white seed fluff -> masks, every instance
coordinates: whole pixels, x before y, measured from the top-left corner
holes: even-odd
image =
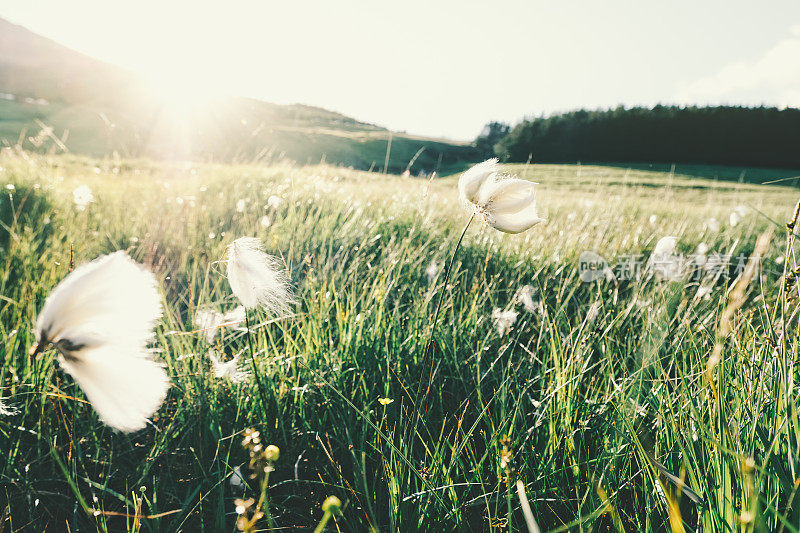
[[[248,310],[260,306],[273,316],[280,316],[288,314],[294,302],[294,298],[289,287],[289,280],[280,260],[265,253],[262,248],[261,241],[256,238],[244,237],[236,240],[228,247],[227,276],[231,288],[234,294]]]
[[[86,209],[89,203],[94,202],[95,199],[91,190],[87,185],[82,185],[73,190],[73,201],[76,207],[80,212]]]
[[[224,362],[218,358],[215,351],[211,350],[208,355],[212,365],[212,370],[215,376],[220,379],[225,379],[233,383],[240,383],[246,380],[250,377],[250,372],[239,368],[239,360],[241,353],[235,355],[231,360]]]
[[[216,337],[219,328],[225,326],[235,326],[245,320],[245,310],[243,306],[239,306],[224,314],[207,307],[200,308],[195,312],[194,322],[195,326],[205,335],[208,342],[212,344]]]
[[[496,159],[491,159],[472,167],[462,174],[459,180],[459,193],[463,202],[469,206],[471,210],[480,215],[488,225],[504,233],[516,234],[527,230],[545,220],[539,217],[535,199],[535,182],[499,175]]]
[[[151,359],[147,344],[153,340],[153,329],[161,314],[161,299],[154,276],[121,250],[79,267],[63,279],[49,295],[36,323],[35,334],[40,347],[52,344],[59,350],[59,363],[73,378],[82,389],[103,422],[116,429],[127,432],[143,428],[152,414],[160,407],[169,386],[169,379],[163,367]]]
[[[516,321],[518,316],[517,312],[513,310],[502,310],[498,308],[494,308],[492,315],[492,319],[499,335],[501,336],[505,335]]]

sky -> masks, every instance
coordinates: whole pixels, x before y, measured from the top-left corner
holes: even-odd
[[[473,139],[488,121],[499,120],[513,124],[525,117],[575,109],[657,104],[759,104],[800,107],[800,3],[796,0],[675,0],[656,2],[637,0],[528,0],[458,1],[442,0],[387,2],[376,0],[299,1],[246,0],[141,0],[125,3],[102,0],[2,0],[0,16],[87,55],[140,72],[158,84],[202,94],[221,93],[253,97],[276,103],[301,103],[324,107],[369,122],[410,133],[464,140]]]

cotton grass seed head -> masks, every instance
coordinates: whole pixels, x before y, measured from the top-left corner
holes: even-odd
[[[239,306],[224,314],[207,307],[200,308],[196,311],[194,319],[194,324],[205,336],[209,343],[213,343],[216,337],[218,329],[224,326],[235,326],[245,320],[245,310],[243,306]]]
[[[89,203],[94,202],[95,199],[91,190],[87,185],[82,185],[73,190],[73,201],[76,207],[80,212],[86,209]]]
[[[492,315],[492,319],[495,327],[499,335],[502,336],[508,332],[516,321],[518,316],[518,312],[511,310],[502,310],[498,308],[494,308]]]
[[[477,195],[482,185],[491,175],[496,174],[499,170],[498,159],[493,158],[473,166],[463,173],[459,180],[459,193],[463,200],[473,204],[477,203]]]
[[[226,362],[221,361],[214,350],[210,350],[208,354],[212,366],[212,370],[216,378],[223,379],[235,384],[241,383],[249,379],[251,374],[247,371],[240,368],[239,363],[241,352],[237,354],[230,360]]]
[[[672,254],[675,252],[678,240],[677,237],[671,236],[661,237],[657,242],[653,252],[654,255],[667,255]]]
[[[500,175],[497,170],[497,159],[491,159],[470,168],[459,179],[459,190],[461,198],[492,227],[505,233],[516,234],[527,230],[544,220],[539,217],[535,201],[534,182]]]
[[[524,285],[517,290],[515,297],[515,301],[523,306],[526,311],[530,313],[534,313],[540,310],[541,302],[535,301],[532,299],[536,289],[530,285]]]
[[[684,269],[684,265],[680,256],[676,254],[678,239],[673,236],[667,236],[661,238],[657,243],[648,261],[650,268],[662,277],[671,280],[676,281],[681,278]]]
[[[212,343],[216,336],[218,327],[222,322],[222,314],[213,309],[205,308],[201,308],[196,311],[193,323],[205,336],[208,342]]]
[[[425,274],[427,279],[430,284],[436,279],[439,269],[439,265],[433,259],[430,264],[426,267]]]
[[[37,344],[31,352],[35,355],[51,344],[59,350],[59,364],[80,386],[104,423],[125,432],[141,429],[162,403],[169,385],[168,377],[162,366],[152,361],[147,345],[153,338],[153,329],[161,314],[161,299],[154,276],[135,262],[123,251],[117,251],[79,267],[63,279],[49,295],[35,325]]]
[[[236,240],[228,247],[227,276],[229,283],[234,294],[248,310],[261,305],[270,315],[279,316],[288,314],[295,301],[289,286],[289,279],[280,261],[264,252],[260,240],[256,238],[244,237]]]

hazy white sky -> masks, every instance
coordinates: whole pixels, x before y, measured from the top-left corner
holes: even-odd
[[[665,103],[738,103],[800,106],[800,3],[796,0],[674,0],[657,2],[637,0],[557,0],[431,1],[328,0],[314,1],[228,0],[224,1],[144,0],[123,3],[104,0],[3,0],[0,16],[93,57],[146,73],[160,81],[211,91],[250,96],[280,103],[298,102],[325,107],[367,121],[414,133],[471,140],[488,120],[519,121],[523,116],[586,107]]]

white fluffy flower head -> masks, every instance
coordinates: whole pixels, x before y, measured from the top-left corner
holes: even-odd
[[[541,306],[541,302],[532,300],[536,289],[530,285],[524,285],[517,290],[515,301],[522,305],[525,310],[530,313],[534,313],[540,310]]]
[[[490,176],[499,172],[498,159],[493,158],[473,166],[463,173],[459,180],[459,193],[464,200],[473,204],[477,202],[477,194],[482,185]]]
[[[81,211],[85,210],[89,203],[94,202],[95,199],[91,190],[87,185],[82,185],[73,190],[73,201],[77,209]]]
[[[426,277],[429,283],[431,283],[435,280],[439,270],[439,266],[433,259],[430,264],[426,267],[425,272]]]
[[[518,312],[511,310],[502,310],[498,308],[494,308],[492,315],[492,319],[499,335],[501,336],[505,335],[516,321],[518,316]]]
[[[288,314],[295,301],[290,289],[288,277],[280,261],[264,252],[260,240],[256,238],[244,237],[236,240],[228,247],[227,276],[229,283],[234,294],[248,310],[261,305],[270,315],[277,316]]]
[[[675,281],[679,280],[683,274],[684,266],[682,259],[676,252],[678,240],[676,236],[667,236],[661,238],[657,243],[648,261],[650,267],[657,273],[664,278]]]
[[[212,365],[212,370],[216,378],[228,380],[232,383],[240,383],[246,381],[250,376],[249,372],[239,367],[239,360],[241,353],[236,354],[231,360],[224,362],[218,358],[215,351],[211,350],[208,355]]]
[[[169,380],[162,366],[152,361],[147,345],[153,338],[153,329],[161,314],[161,299],[154,276],[135,262],[123,251],[118,251],[81,266],[65,277],[49,295],[36,323],[35,332],[38,343],[33,353],[38,353],[51,344],[59,350],[59,364],[80,386],[105,424],[122,431],[134,431],[144,427],[148,419],[160,406],[167,392]]]
[[[218,329],[224,326],[233,326],[237,325],[245,320],[244,311],[244,306],[239,306],[224,314],[219,312],[214,309],[206,307],[200,308],[195,312],[194,322],[195,326],[205,335],[208,342],[213,343],[217,333]]]
[[[473,208],[476,213],[480,214],[487,224],[500,231],[513,234],[520,233],[543,221],[538,215],[535,199],[534,187],[536,183],[521,179],[499,175],[496,159],[491,159],[467,169],[459,180],[459,190],[461,198]]]
[[[665,236],[658,240],[656,244],[653,251],[653,255],[669,255],[674,254],[677,246],[678,241],[677,237],[671,236]]]

